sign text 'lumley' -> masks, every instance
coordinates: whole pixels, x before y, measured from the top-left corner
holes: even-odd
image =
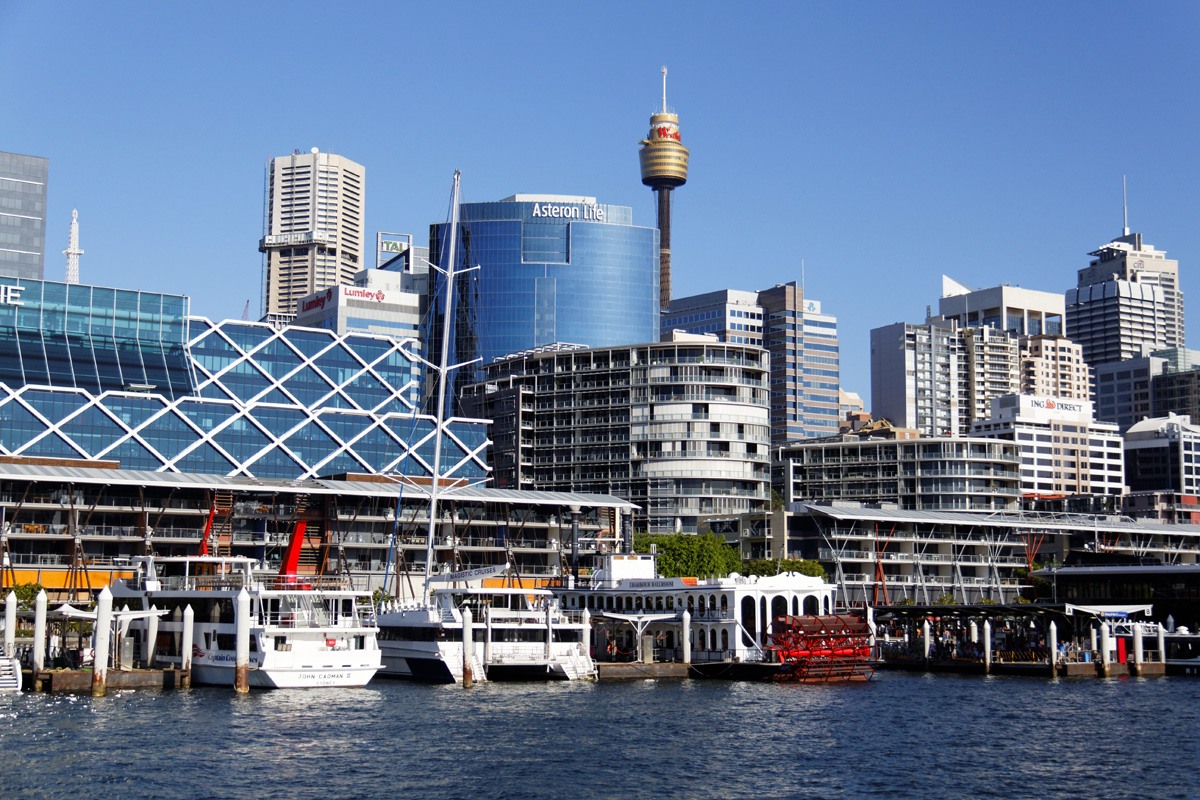
[[[565,219],[577,219],[604,222],[605,212],[602,206],[592,204],[584,205],[574,205],[538,204],[533,205],[532,217],[560,218]]]

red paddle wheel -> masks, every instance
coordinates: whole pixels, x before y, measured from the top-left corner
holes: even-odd
[[[874,669],[870,660],[869,629],[864,618],[852,615],[811,615],[807,616],[781,616],[774,621],[770,649],[782,667],[774,679],[785,682],[820,682],[865,681],[873,675]]]

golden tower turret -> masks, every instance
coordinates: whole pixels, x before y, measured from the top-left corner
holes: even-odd
[[[664,65],[662,69],[663,82],[662,111],[650,116],[650,132],[642,141],[639,153],[642,183],[652,188],[657,196],[657,222],[660,235],[660,309],[669,308],[671,292],[670,201],[673,189],[687,182],[689,150],[681,142],[677,114],[668,112],[666,101],[666,83],[667,69]]]

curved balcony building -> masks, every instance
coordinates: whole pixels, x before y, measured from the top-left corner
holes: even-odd
[[[496,481],[499,487],[611,493],[640,506],[634,517],[635,528],[653,533],[696,532],[700,516],[747,513],[763,509],[769,490],[770,429],[767,393],[768,355],[762,348],[699,340],[592,349],[551,349],[523,354],[486,366],[486,379],[467,388],[464,404],[472,414],[495,420],[490,430]]]

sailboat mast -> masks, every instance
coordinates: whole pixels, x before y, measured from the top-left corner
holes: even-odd
[[[454,174],[451,207],[451,218],[447,264],[444,272],[445,284],[440,355],[436,372],[438,376],[438,391],[435,422],[436,426],[432,478],[430,488],[429,517],[425,566],[425,592],[428,593],[433,563],[437,521],[437,509],[441,472],[441,456],[447,385],[447,374],[449,370],[449,347],[453,306],[453,292],[455,279],[456,243],[458,234],[459,212],[460,171],[456,170]]]

